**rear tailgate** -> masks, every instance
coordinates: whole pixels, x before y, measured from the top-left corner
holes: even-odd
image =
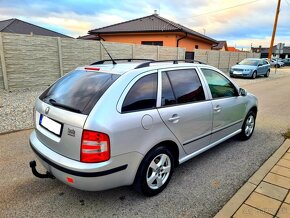
[[[36,134],[38,139],[45,145],[52,150],[62,155],[75,160],[80,160],[80,149],[83,127],[87,117],[87,115],[72,112],[59,108],[50,105],[45,103],[38,99],[36,105],[35,120]]]

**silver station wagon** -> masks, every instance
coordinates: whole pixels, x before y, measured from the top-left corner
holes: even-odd
[[[90,66],[78,68],[62,77],[52,85],[37,99],[35,109],[35,128],[30,137],[30,145],[38,159],[48,172],[40,174],[36,168],[36,161],[31,161],[30,166],[34,175],[41,178],[56,178],[64,183],[81,190],[98,191],[123,186],[133,185],[140,192],[148,196],[153,196],[161,192],[169,182],[175,167],[222,142],[236,135],[245,140],[250,138],[254,130],[257,111],[257,98],[241,88],[219,70],[211,66],[199,63],[187,63],[183,61],[138,61],[128,60],[121,63],[103,61],[97,62]]]

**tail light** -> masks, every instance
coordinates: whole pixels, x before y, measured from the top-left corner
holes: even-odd
[[[92,163],[94,163],[106,161],[110,159],[110,143],[109,136],[106,134],[98,132],[86,130],[84,130],[82,135],[81,150],[81,159],[80,157],[81,162]]]

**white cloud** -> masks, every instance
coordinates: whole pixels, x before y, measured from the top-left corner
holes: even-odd
[[[244,0],[240,1],[232,0],[185,0],[181,1],[173,0],[151,0],[137,1],[133,0],[115,1],[101,1],[89,0],[81,1],[59,0],[56,6],[55,2],[34,0],[29,1],[13,0],[1,1],[0,16],[0,20],[9,19],[14,17],[70,35],[74,37],[87,34],[89,30],[152,14],[155,9],[160,10],[161,16],[186,26],[201,33],[205,30],[207,35],[218,40],[228,40],[228,45],[246,46],[250,46],[250,44],[268,46],[271,36],[277,2],[260,0],[253,3],[237,7],[234,6],[238,4],[251,2],[251,0]],[[275,42],[285,42],[290,45],[290,29],[289,25],[290,15],[290,5],[286,4],[286,1],[282,1],[281,9]],[[224,11],[223,9],[233,7]],[[219,11],[215,13],[211,12]]]

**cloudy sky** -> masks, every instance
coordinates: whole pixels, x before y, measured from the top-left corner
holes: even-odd
[[[228,45],[240,48],[249,48],[251,44],[254,46],[269,46],[271,36],[273,28],[274,18],[278,0],[158,0],[144,0],[140,1],[134,0],[60,0],[56,1],[42,0],[0,0],[0,20],[16,18],[65,34],[75,37],[86,34],[88,30],[105,26],[112,24],[153,14],[156,8],[161,16],[181,24],[201,33],[203,33],[217,40],[227,40]],[[283,42],[290,46],[290,0],[281,0],[281,7],[275,43]]]

